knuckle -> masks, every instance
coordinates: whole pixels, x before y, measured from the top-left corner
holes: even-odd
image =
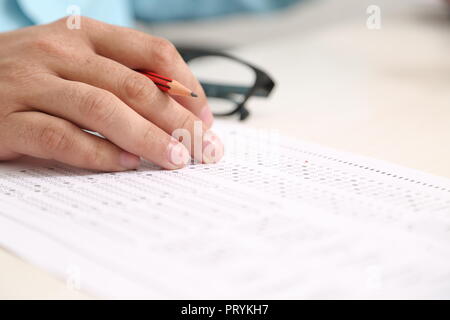
[[[85,25],[89,27],[91,26],[95,26],[96,24],[100,23],[99,21],[92,18],[90,18],[86,16],[80,16],[80,22]]]
[[[151,87],[148,80],[144,77],[137,74],[133,74],[126,77],[123,87],[125,91],[125,93],[128,98],[133,100],[147,98],[151,95]]]
[[[67,16],[60,18],[57,20],[49,24],[49,26],[59,28],[67,28],[67,25],[68,19],[72,16],[68,15]]]
[[[85,95],[81,104],[80,111],[83,117],[95,123],[99,122],[102,123],[107,124],[112,118],[116,111],[116,104],[113,95],[107,92],[99,92],[95,91]]]
[[[52,25],[63,28],[67,28],[68,23],[69,19],[75,16],[79,18],[80,24],[89,27],[95,25],[96,23],[100,23],[99,21],[89,17],[81,15],[77,15],[74,11],[74,14],[70,15],[68,15],[57,20],[50,24]]]
[[[101,144],[97,144],[91,151],[85,154],[85,160],[88,165],[93,168],[101,168],[103,167],[105,163],[105,159],[104,154],[100,145]]]
[[[38,136],[40,143],[44,146],[45,150],[51,153],[59,151],[65,151],[69,149],[71,145],[70,139],[68,138],[66,133],[64,129],[53,125],[45,126],[41,131]]]
[[[190,131],[194,129],[195,118],[189,111],[185,110],[180,110],[173,115],[173,122],[177,127],[177,129],[186,129]]]
[[[80,18],[80,22],[83,27],[87,27],[88,29],[100,27],[106,26],[106,24],[98,20],[85,16],[81,16]]]
[[[169,41],[163,38],[153,38],[151,44],[153,48],[154,56],[154,60],[159,64],[164,64],[169,63],[174,61],[178,54],[176,47]]]
[[[152,141],[153,141],[155,137],[155,133],[152,127],[150,126],[148,126],[145,130],[141,140],[137,142],[137,146],[139,151],[146,150],[151,150],[151,149]]]
[[[188,112],[182,112],[178,114],[177,122],[175,122],[179,124],[179,128],[182,129],[193,130],[195,118]]]
[[[143,138],[144,141],[150,140],[152,139],[154,135],[154,131],[152,127],[148,126],[150,127],[147,127],[144,133]]]
[[[40,36],[30,41],[32,42],[30,44],[31,49],[54,57],[65,57],[69,55],[69,53],[63,41],[60,40],[55,37],[51,36]]]

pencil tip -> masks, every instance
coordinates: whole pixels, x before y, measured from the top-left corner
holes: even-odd
[[[192,92],[191,95],[192,97],[197,98],[198,96],[196,93]]]

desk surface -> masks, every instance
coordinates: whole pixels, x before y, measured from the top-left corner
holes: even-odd
[[[450,23],[432,11],[421,10],[421,14],[400,14],[385,20],[381,31],[371,31],[365,29],[365,15],[325,26],[310,32],[293,32],[268,44],[253,45],[236,51],[242,56],[263,66],[272,72],[280,85],[270,101],[253,101],[250,107],[254,113],[247,125],[275,129],[292,136],[338,149],[366,155],[441,176],[450,177],[450,79],[449,41]],[[67,289],[63,282],[9,254],[6,250],[0,250],[0,298],[87,298],[84,294]]]

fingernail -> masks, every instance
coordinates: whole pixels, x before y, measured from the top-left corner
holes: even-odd
[[[140,166],[141,160],[139,157],[133,154],[126,152],[122,152],[120,155],[119,159],[119,163],[122,168],[129,170],[136,169]]]
[[[205,133],[203,140],[203,162],[206,164],[214,164],[219,162],[223,158],[224,154],[224,146],[218,136],[211,131]]]
[[[202,110],[200,114],[200,118],[204,123],[205,124],[210,127],[213,123],[214,122],[214,118],[210,108],[209,105],[206,105]]]
[[[170,164],[174,166],[173,170],[174,169],[177,169],[185,167],[191,160],[191,156],[190,156],[189,152],[183,144],[175,140],[174,140],[169,144],[168,151],[168,157]]]

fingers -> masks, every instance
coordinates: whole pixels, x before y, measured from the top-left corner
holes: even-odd
[[[208,156],[208,152],[203,153],[199,152],[195,152],[193,141],[188,145],[188,141],[184,141],[186,146],[196,160],[201,162],[214,163],[219,161],[223,154],[223,146],[220,141],[220,139],[211,132],[204,134],[208,131],[208,127],[197,117],[192,113],[166,94],[162,92],[146,77],[112,60],[97,55],[87,59],[81,66],[67,64],[57,71],[63,78],[85,83],[111,92],[142,116],[149,120],[171,136],[176,130],[182,129],[187,130],[190,136],[199,141],[203,148],[207,145],[214,150],[215,157]],[[108,70],[108,72],[98,72],[98,70]]]
[[[0,150],[0,161],[8,161],[13,160],[19,158],[20,158],[20,154],[7,150]]]
[[[140,158],[122,150],[111,143],[105,140],[87,133],[69,122],[55,117],[38,112],[20,112],[9,115],[0,128],[3,143],[9,148],[17,153],[45,159],[53,159],[77,167],[102,171],[123,171],[137,168],[140,162]]]
[[[110,92],[82,83],[64,80],[53,76],[48,76],[42,79],[42,84],[48,89],[47,91],[30,89],[28,101],[41,111],[63,118],[83,128],[98,132],[120,148],[132,154],[139,156],[164,168],[173,170],[183,168],[190,160],[190,155],[184,146],[161,129],[141,116]]]
[[[198,81],[173,45],[167,40],[155,37],[149,35],[135,30],[108,25],[108,27],[99,28],[94,27],[89,29],[89,37],[95,50],[98,54],[116,61],[132,69],[142,69],[152,71],[171,78],[175,79],[192,90],[200,96],[195,99],[187,97],[175,97],[174,99],[193,113],[205,123],[208,128],[212,127],[213,119],[211,111],[208,105],[206,96],[203,89]],[[95,24],[99,22],[92,22]]]

